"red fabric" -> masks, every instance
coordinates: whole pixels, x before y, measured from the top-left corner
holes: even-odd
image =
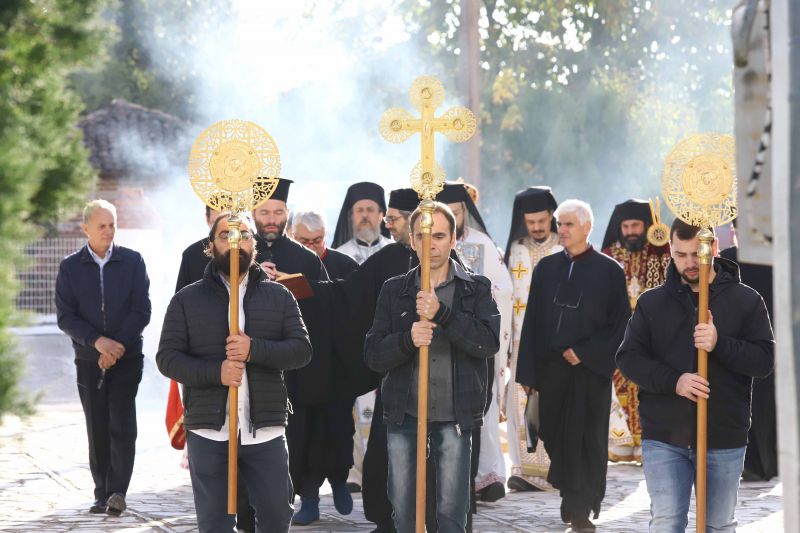
[[[172,447],[179,450],[184,448],[185,444],[185,431],[183,423],[184,417],[183,407],[178,388],[178,383],[171,379],[165,419],[167,431]]]

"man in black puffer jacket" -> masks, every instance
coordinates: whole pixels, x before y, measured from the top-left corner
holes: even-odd
[[[257,532],[288,531],[292,513],[293,490],[289,476],[285,431],[289,406],[283,371],[302,367],[311,360],[312,348],[296,300],[282,285],[270,281],[254,260],[254,223],[243,215],[240,246],[239,335],[228,336],[230,258],[227,217],[217,218],[209,234],[211,261],[206,268],[203,279],[184,288],[174,296],[167,310],[156,360],[160,371],[183,385],[184,414],[191,476],[200,531],[233,531],[235,520],[226,511],[228,431],[228,386],[238,387],[239,440],[239,468],[256,512]]]
[[[765,304],[759,294],[740,282],[738,267],[731,261],[715,257],[710,275],[709,323],[696,325],[699,283],[698,229],[676,219],[671,228],[671,262],[664,285],[646,292],[640,297],[616,357],[617,364],[624,375],[639,385],[639,409],[643,430],[643,465],[651,506],[650,532],[654,533],[685,531],[696,461],[696,403],[698,397],[708,399],[707,514],[708,530],[734,532],[736,524],[734,513],[750,423],[752,378],[766,376],[772,371],[774,360],[774,340]],[[708,381],[697,375],[697,348],[708,350]]]

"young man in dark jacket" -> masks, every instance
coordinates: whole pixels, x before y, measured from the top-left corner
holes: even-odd
[[[89,464],[95,486],[94,493],[95,501],[88,511],[116,516],[126,509],[125,497],[131,478],[134,464],[137,429],[135,400],[143,370],[142,333],[150,320],[149,281],[142,256],[137,252],[113,243],[117,219],[114,205],[104,200],[94,200],[84,207],[82,228],[88,239],[87,245],[61,262],[56,283],[56,303],[59,328],[71,337],[74,350],[78,389],[87,424],[89,443]]]
[[[487,362],[499,349],[500,314],[492,297],[490,280],[482,276],[471,275],[449,257],[456,244],[455,217],[446,205],[436,202],[433,216],[430,261],[431,292],[421,292],[419,266],[404,275],[389,279],[383,286],[378,300],[374,321],[365,341],[365,358],[368,366],[375,371],[384,373],[381,386],[384,419],[387,426],[389,461],[388,494],[394,510],[393,517],[398,533],[414,532],[415,516],[415,477],[418,385],[418,347],[429,346],[428,431],[431,457],[435,465],[437,480],[436,509],[437,521],[441,533],[464,532],[470,504],[470,461],[472,429],[482,425],[490,369]],[[411,216],[412,245],[418,256],[422,255],[421,211],[417,209]]]
[[[685,531],[695,471],[696,449],[696,404],[698,397],[708,399],[707,512],[708,530],[734,532],[736,524],[734,513],[750,423],[752,378],[766,376],[772,371],[774,360],[774,340],[766,308],[760,295],[740,282],[738,267],[731,261],[714,257],[710,275],[709,320],[707,324],[696,324],[699,284],[698,229],[676,219],[671,228],[671,264],[664,284],[646,292],[640,297],[616,357],[617,364],[624,375],[639,385],[639,409],[643,430],[643,459],[646,482],[651,501],[650,533]],[[697,375],[696,353],[699,347],[709,352],[708,381]]]
[[[296,300],[282,285],[270,281],[254,260],[254,223],[244,215],[241,227],[242,237],[240,245],[239,335],[229,335],[230,254],[227,217],[222,216],[213,224],[209,236],[212,260],[207,266],[203,279],[184,288],[174,296],[167,310],[156,360],[161,373],[182,384],[189,465],[200,532],[234,531],[235,519],[226,512],[228,442],[228,387],[238,387],[239,441],[239,469],[256,512],[256,531],[288,531],[292,514],[293,489],[289,476],[285,431],[288,414],[288,399],[282,371],[303,367],[311,358],[312,349]]]

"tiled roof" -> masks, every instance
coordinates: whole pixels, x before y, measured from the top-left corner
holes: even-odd
[[[184,168],[187,162],[191,141],[187,136],[188,125],[177,118],[164,112],[148,108],[119,99],[114,99],[109,106],[96,111],[85,117],[79,124],[84,133],[84,142],[91,153],[90,160],[102,177],[113,176],[133,180],[162,176],[171,169]]]

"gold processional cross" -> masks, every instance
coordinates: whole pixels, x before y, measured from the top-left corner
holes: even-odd
[[[435,195],[443,189],[445,178],[445,171],[434,159],[434,133],[440,133],[453,142],[464,142],[473,135],[477,127],[476,116],[466,107],[452,107],[439,117],[435,117],[435,110],[443,103],[445,92],[441,83],[436,77],[424,76],[415,79],[409,91],[410,102],[420,113],[420,118],[415,118],[403,108],[389,108],[381,117],[379,127],[381,135],[389,142],[400,144],[416,133],[421,134],[421,159],[414,167],[411,174],[411,185],[421,199],[421,226],[423,237],[420,267],[421,291],[430,291],[430,251]],[[419,350],[419,360],[416,489],[416,533],[424,533],[425,526],[428,374],[428,346],[421,346]],[[419,317],[424,320],[433,317]]]

